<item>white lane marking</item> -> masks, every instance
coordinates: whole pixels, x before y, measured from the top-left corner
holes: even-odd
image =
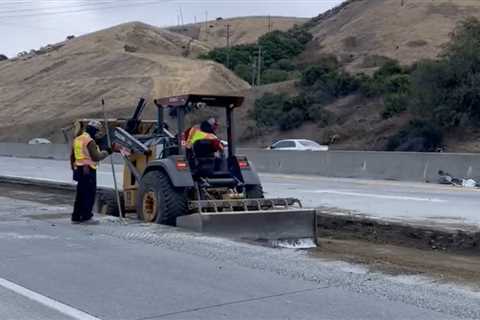
[[[385,195],[365,193],[349,192],[344,191],[326,190],[302,190],[302,192],[318,193],[320,194],[324,193],[329,194],[343,195],[352,196],[365,197],[381,199],[398,200],[427,202],[444,203],[449,201],[435,198],[427,198],[413,197],[403,196]]]
[[[23,287],[0,277],[0,286],[12,291],[29,299],[39,303],[50,308],[60,312],[63,314],[79,320],[102,320],[98,318],[79,310],[47,297]]]

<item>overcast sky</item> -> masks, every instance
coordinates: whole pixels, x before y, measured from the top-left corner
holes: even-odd
[[[131,21],[140,21],[159,26],[168,26],[177,24],[179,12],[183,13],[184,23],[199,21],[204,21],[206,16],[210,19],[218,17],[229,17],[253,15],[259,15],[312,17],[342,2],[343,0],[245,0],[238,1],[230,0],[212,0],[208,1],[196,0],[185,1],[167,0],[0,0],[0,52],[10,57],[15,56],[18,52],[38,48],[49,43],[54,43],[64,40],[67,35],[80,35],[118,24]]]

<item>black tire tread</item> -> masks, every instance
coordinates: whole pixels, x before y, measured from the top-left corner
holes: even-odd
[[[143,214],[140,213],[143,209],[143,195],[146,190],[152,189],[160,193],[163,199],[159,199],[159,207],[156,220],[157,223],[162,224],[170,225],[174,226],[177,217],[187,214],[188,210],[188,200],[185,191],[180,188],[175,188],[172,184],[169,177],[163,171],[152,171],[147,173],[143,179],[139,191],[139,196],[137,202],[137,211],[139,214],[139,218],[143,219]]]

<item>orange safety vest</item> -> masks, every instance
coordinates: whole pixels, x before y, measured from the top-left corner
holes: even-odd
[[[73,146],[74,155],[75,159],[75,163],[74,164],[76,167],[89,165],[93,169],[97,168],[95,160],[93,161],[88,150],[88,144],[93,140],[88,133],[84,132],[84,133],[74,139]]]
[[[217,136],[214,134],[208,133],[201,130],[197,127],[192,127],[189,132],[188,136],[186,139],[186,143],[185,147],[190,150],[196,142],[202,140],[219,140]],[[222,147],[224,145],[220,144],[221,148]]]

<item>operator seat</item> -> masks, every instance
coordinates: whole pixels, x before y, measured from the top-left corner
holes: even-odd
[[[195,176],[205,177],[209,177],[214,175],[215,169],[215,151],[212,144],[211,140],[200,140],[195,142],[193,146],[193,152],[191,155],[191,159],[190,163],[193,170]]]

